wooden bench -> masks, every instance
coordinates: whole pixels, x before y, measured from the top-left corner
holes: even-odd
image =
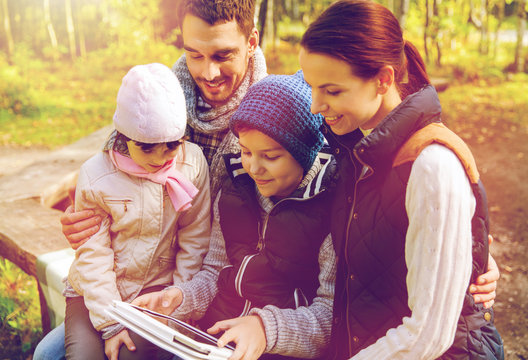
[[[71,251],[61,229],[60,216],[69,203],[68,196],[68,188],[76,183],[78,171],[82,163],[102,148],[103,143],[112,130],[112,126],[107,126],[72,144],[52,152],[47,156],[35,162],[15,173],[1,177],[0,182],[0,255],[15,264],[28,274],[35,277],[45,271],[46,254],[51,254],[63,251]],[[51,327],[56,325],[54,315],[51,319],[43,284],[39,284],[39,292],[41,308],[42,325],[45,333],[49,331]]]

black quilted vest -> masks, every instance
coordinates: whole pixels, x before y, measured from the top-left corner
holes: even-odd
[[[408,161],[394,166],[393,161],[399,149],[412,134],[430,124],[440,122],[440,105],[434,88],[428,86],[407,98],[365,139],[359,130],[343,136],[337,136],[326,129],[326,135],[336,156],[340,173],[332,215],[332,235],[338,259],[330,359],[347,359],[385,335],[388,329],[396,327],[402,323],[402,318],[411,314],[407,304],[408,297],[406,286],[405,239],[408,223],[405,207],[405,193],[412,162]],[[467,292],[453,345],[441,358],[448,359],[488,359],[503,358],[502,340],[493,325],[493,312],[475,304],[471,295]],[[473,240],[473,269],[471,281],[486,270],[488,251],[488,218],[485,192],[479,181],[472,188],[477,201],[477,205],[472,224]]]
[[[226,246],[226,250],[231,266],[224,268],[220,273],[218,281],[218,293],[201,322],[205,328],[220,320],[246,315],[251,308],[272,305],[282,308],[294,308],[311,303],[315,296],[318,285],[319,266],[318,259],[320,247],[330,231],[331,188],[335,182],[336,168],[334,159],[328,161],[330,155],[322,153],[319,158],[326,164],[317,177],[310,182],[306,187],[298,189],[289,197],[277,201],[265,220],[262,219],[254,182],[241,166],[238,155],[226,155],[225,160],[230,178],[226,179],[219,200],[220,223]]]

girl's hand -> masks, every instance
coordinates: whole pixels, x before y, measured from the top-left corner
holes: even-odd
[[[135,351],[135,345],[129,335],[127,330],[124,329],[116,335],[106,340],[105,341],[105,353],[109,360],[118,360],[119,351],[121,344],[125,344],[130,351]]]
[[[499,280],[500,276],[499,268],[490,253],[488,259],[488,271],[478,277],[475,284],[471,284],[469,290],[473,295],[474,299],[476,303],[484,303],[484,308],[490,308],[494,304],[494,300],[496,296],[497,281]],[[491,244],[493,240],[492,236],[489,234],[489,244]]]
[[[217,344],[220,348],[232,341],[236,343],[236,348],[229,360],[249,360],[258,359],[264,352],[266,345],[266,339],[264,326],[259,316],[253,315],[221,321],[214,324],[211,328],[206,331],[211,334],[216,334],[224,330],[224,334],[218,340]]]
[[[144,294],[133,300],[131,304],[149,309],[165,315],[169,315],[173,313],[179,305],[180,306],[183,300],[183,296],[182,291],[178,288],[169,288],[161,291]]]

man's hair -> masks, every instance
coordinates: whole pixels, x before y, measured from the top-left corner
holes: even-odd
[[[179,20],[181,28],[185,14],[190,14],[200,18],[211,25],[221,22],[227,22],[235,20],[242,33],[248,38],[254,27],[255,0],[182,0],[178,9]]]

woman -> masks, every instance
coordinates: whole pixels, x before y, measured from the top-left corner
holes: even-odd
[[[331,217],[332,236],[338,259],[331,352],[329,358],[380,359],[430,359],[439,358],[488,359],[503,358],[502,340],[493,325],[493,312],[474,302],[468,290],[470,282],[486,270],[488,255],[488,231],[486,200],[471,153],[462,141],[441,123],[441,109],[435,89],[430,84],[423,61],[415,47],[403,39],[401,28],[392,13],[381,5],[366,0],[340,0],[333,4],[308,28],[301,41],[300,64],[307,82],[312,86],[312,112],[323,114],[327,127],[326,136],[336,155],[341,176]]]

